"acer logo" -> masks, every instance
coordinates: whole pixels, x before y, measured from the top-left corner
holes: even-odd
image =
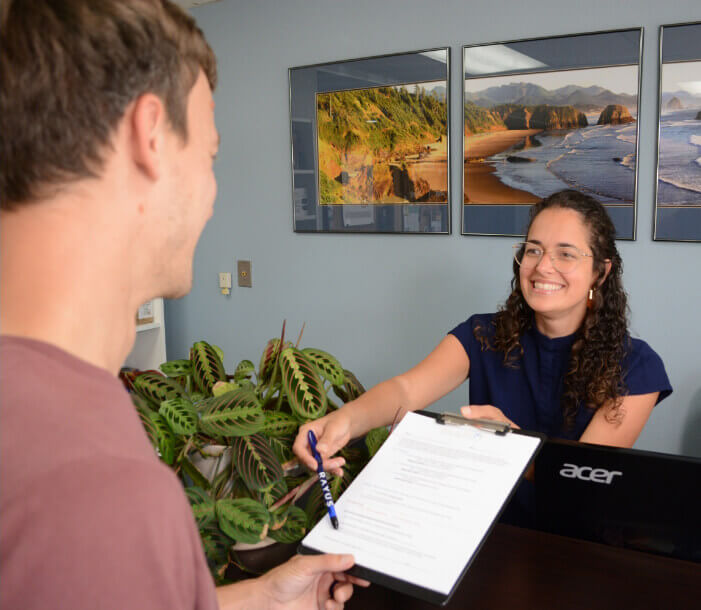
[[[565,463],[559,473],[562,476],[566,478],[576,478],[581,480],[594,482],[597,483],[610,484],[616,475],[622,475],[621,471],[611,471],[601,468],[594,468],[587,466],[578,466],[573,464]]]

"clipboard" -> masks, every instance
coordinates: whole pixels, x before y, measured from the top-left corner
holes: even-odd
[[[297,549],[300,554],[316,554],[328,552],[354,553],[357,564],[350,570],[351,574],[430,603],[442,606],[448,603],[544,442],[546,435],[514,429],[508,424],[486,420],[465,419],[455,413],[409,413],[377,453],[336,502],[340,528],[333,531],[326,515],[304,538]],[[470,473],[471,461],[486,460],[477,469],[476,482],[458,483],[467,487],[454,497],[479,497],[479,508],[454,505],[447,517],[435,517],[433,524],[440,523],[436,545],[430,550],[425,540],[409,542],[403,550],[402,543],[392,539],[396,532],[386,529],[388,540],[383,540],[383,531],[376,528],[387,516],[379,516],[377,522],[367,520],[382,503],[373,499],[365,506],[365,498],[371,498],[384,482],[392,495],[406,476],[407,464],[395,463],[397,457],[411,439],[417,440],[416,431],[428,431],[424,417],[432,418],[437,428],[430,430],[431,439],[446,439],[446,447],[454,446],[459,458],[455,463],[453,470]],[[431,510],[444,511],[446,504],[431,504],[430,479],[424,485],[419,478],[408,486],[419,490],[426,487],[426,496],[412,500],[412,506],[399,505],[417,515],[422,501]],[[492,476],[488,459],[491,454],[497,455],[503,446],[504,454],[512,452],[516,445],[518,449],[506,466],[509,475],[501,479],[500,466],[494,466]],[[455,525],[456,541],[447,551],[440,541]],[[461,428],[465,428],[466,451],[460,452]],[[426,520],[423,530],[432,530],[431,520]],[[432,569],[440,581],[429,582]],[[461,535],[467,542],[464,550],[459,544]],[[406,429],[401,428],[407,418],[412,418]],[[409,528],[411,517],[407,517],[403,527]],[[493,490],[492,494],[480,495],[484,489]],[[398,567],[403,561],[413,564],[406,567]],[[475,446],[486,453],[474,453]],[[475,522],[465,526],[467,517]],[[415,554],[411,554],[412,544],[416,544]],[[451,458],[439,456],[437,460],[447,460]],[[362,527],[368,523],[368,532]],[[396,436],[390,448],[390,440]]]

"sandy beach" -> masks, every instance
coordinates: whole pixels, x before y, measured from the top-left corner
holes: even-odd
[[[468,136],[467,139],[464,169],[464,182],[465,188],[464,203],[481,204],[513,204],[536,203],[541,199],[528,191],[512,188],[503,184],[495,174],[495,167],[486,158],[509,149],[525,139],[540,132],[538,129],[500,131]]]
[[[511,130],[497,131],[474,135],[468,135],[467,138],[465,159],[482,159],[504,151],[519,143],[527,137],[540,133],[543,130],[535,129],[529,129],[527,130]]]
[[[413,161],[407,161],[407,166],[415,177],[425,179],[433,190],[447,192],[448,175],[447,152],[447,142],[445,139],[441,142],[437,142],[430,145],[431,150],[429,154],[421,160]]]

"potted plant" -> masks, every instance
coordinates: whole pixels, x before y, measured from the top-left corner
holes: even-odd
[[[169,361],[160,366],[161,371],[129,371],[122,375],[145,429],[161,460],[170,466],[180,478],[191,504],[209,564],[216,582],[220,585],[233,580],[231,566],[246,570],[239,551],[249,545],[259,546],[265,542],[296,543],[325,513],[320,487],[315,485],[316,475],[300,465],[291,448],[300,424],[317,418],[338,407],[333,398],[346,402],[355,398],[365,391],[353,373],[343,368],[335,357],[318,348],[299,348],[301,333],[296,346],[284,340],[285,324],[281,336],[266,342],[257,372],[251,360],[241,360],[231,375],[225,372],[223,354],[219,348],[200,340],[191,347],[189,359]],[[385,427],[369,432],[364,441],[341,451],[346,460],[342,476],[329,476],[332,495],[337,498],[388,436]]]

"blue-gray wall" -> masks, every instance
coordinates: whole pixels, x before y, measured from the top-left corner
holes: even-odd
[[[471,2],[466,0],[225,0],[192,10],[218,57],[220,81],[215,97],[221,148],[216,164],[219,192],[214,214],[201,239],[195,258],[195,282],[190,296],[166,305],[168,358],[183,358],[192,342],[203,338],[224,348],[227,369],[244,357],[257,361],[265,341],[279,334],[282,320],[287,319],[288,336],[296,336],[305,321],[303,344],[329,350],[368,387],[415,364],[438,343],[446,331],[472,313],[491,311],[507,296],[512,239],[460,236],[460,172],[452,172],[452,236],[296,234],[292,231],[291,175],[287,69],[292,66],[444,46],[451,46],[452,134],[460,134],[460,74],[462,45],[600,30],[644,26],[644,43],[640,121],[637,241],[618,244],[625,262],[624,278],[632,310],[632,333],[647,340],[665,361],[675,392],[655,410],[636,447],[658,451],[701,455],[701,272],[701,244],[659,243],[651,241],[657,129],[658,25],[701,20],[701,4],[696,0],[557,1],[552,0]],[[252,259],[253,288],[234,288],[229,298],[218,294],[217,271],[235,271],[235,259]],[[466,385],[440,401],[435,409],[454,410],[466,402]],[[461,143],[456,136],[451,141],[452,159],[461,159]]]

